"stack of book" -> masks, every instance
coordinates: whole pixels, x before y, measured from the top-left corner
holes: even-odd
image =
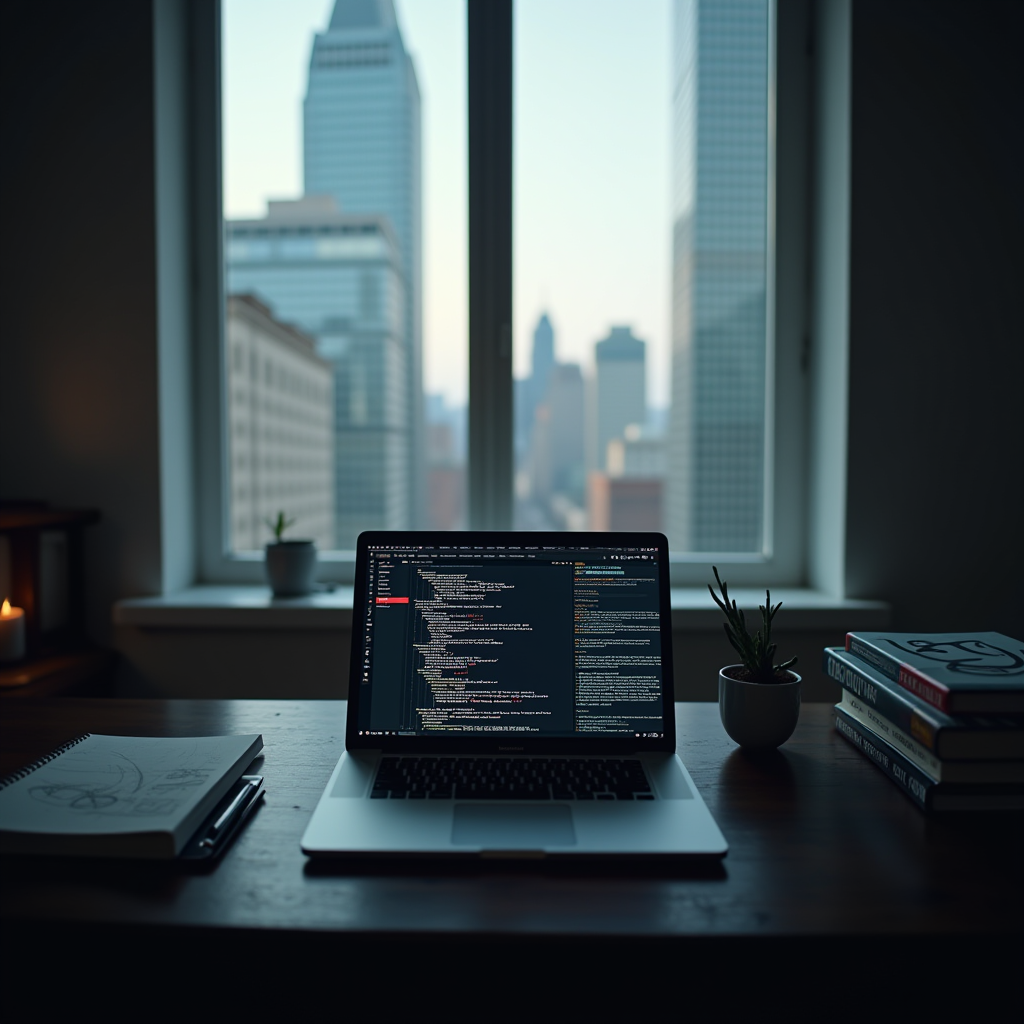
[[[842,699],[835,707],[835,726],[838,732],[900,787],[902,791],[926,811],[989,810],[1024,810],[1024,644],[998,633],[930,634],[855,632],[847,635],[845,648],[825,648],[824,672],[843,687]]]

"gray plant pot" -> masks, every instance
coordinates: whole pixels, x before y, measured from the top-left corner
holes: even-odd
[[[266,544],[266,571],[268,580],[275,597],[283,597],[307,595],[313,591],[317,555],[315,543],[310,540],[290,540]]]
[[[742,747],[756,749],[775,749],[791,737],[799,718],[801,677],[790,670],[787,674],[792,678],[790,682],[770,684],[746,682],[732,677],[729,672],[742,670],[742,666],[734,665],[719,670],[719,704],[721,720],[728,735]]]

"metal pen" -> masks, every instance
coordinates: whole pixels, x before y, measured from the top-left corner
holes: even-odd
[[[251,778],[243,778],[243,787],[212,826],[208,834],[200,843],[200,847],[210,849],[214,848],[217,844],[230,829],[230,827],[241,815],[248,806],[248,800],[254,789],[258,789],[262,781],[258,776]]]

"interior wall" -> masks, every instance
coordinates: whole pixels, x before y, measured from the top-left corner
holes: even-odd
[[[351,634],[349,630],[300,629],[247,630],[229,629],[157,629],[115,626],[115,644],[120,657],[116,695],[124,697],[222,699],[339,699],[347,696]]]
[[[895,628],[919,630],[998,630],[1021,638],[1024,627],[1024,251],[1024,132],[1024,4],[992,1],[981,5],[925,0],[902,0],[897,4],[853,3],[852,82],[849,425],[845,564],[848,597],[882,597],[893,604]]]
[[[161,572],[154,187],[152,13],[149,4],[123,0],[103,0],[84,4],[4,4],[0,10],[3,158],[0,162],[0,207],[5,241],[0,250],[0,417],[0,499],[42,499],[63,507],[100,509],[103,521],[86,531],[85,554],[89,633],[99,642],[110,643],[110,606],[119,596],[158,593]]]

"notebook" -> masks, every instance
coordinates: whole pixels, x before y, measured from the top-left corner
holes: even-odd
[[[676,752],[668,545],[661,533],[570,534],[371,532],[358,537],[345,748],[302,838],[302,851],[311,856],[599,857],[725,855],[727,844]]]
[[[241,775],[264,746],[260,735],[185,737],[134,737],[88,734],[75,739],[0,782],[0,853],[159,858],[189,856],[197,859],[216,854],[262,793],[262,777]]]

